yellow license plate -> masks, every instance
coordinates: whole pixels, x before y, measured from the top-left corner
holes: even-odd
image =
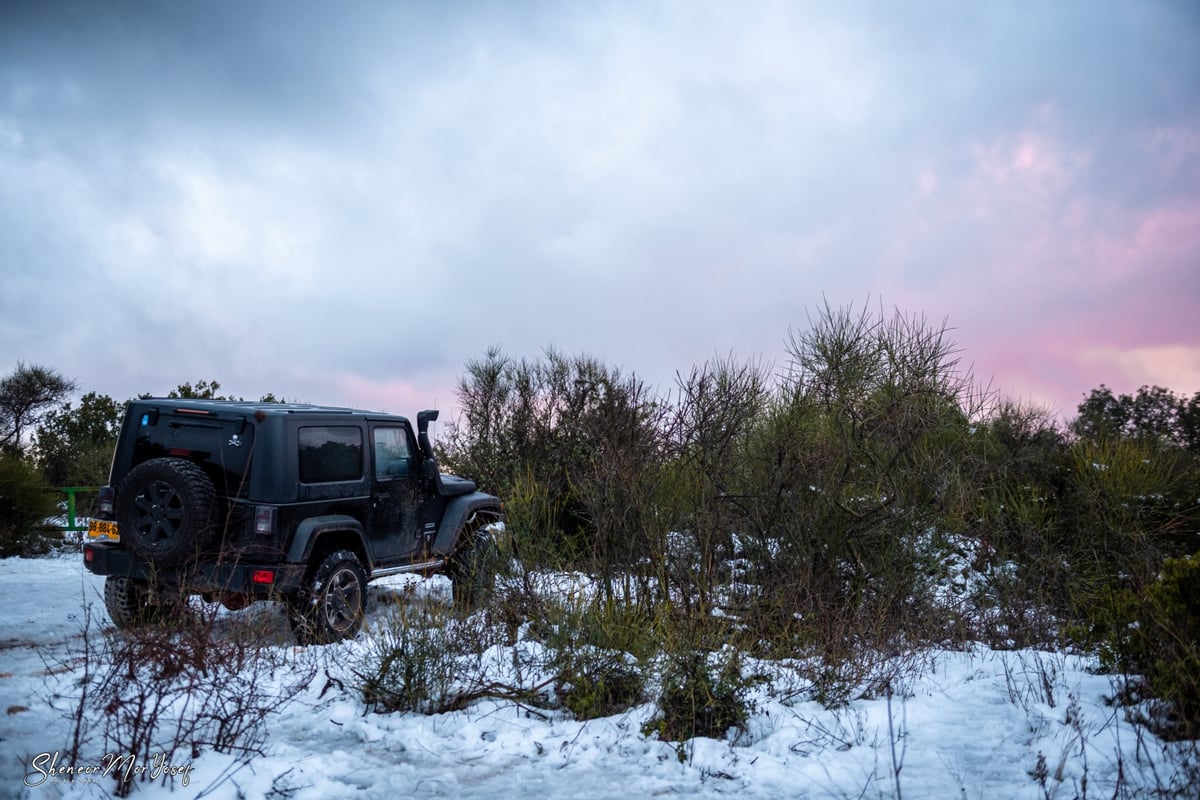
[[[119,541],[119,536],[118,525],[116,522],[94,519],[90,519],[88,527],[88,535],[89,539],[106,539],[114,541]]]

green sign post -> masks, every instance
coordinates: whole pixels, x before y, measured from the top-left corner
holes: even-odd
[[[76,518],[76,493],[88,493],[98,491],[98,487],[91,486],[89,487],[63,487],[57,490],[63,492],[67,495],[67,524],[60,529],[65,532],[78,531],[86,531],[88,528],[87,524],[79,524]]]

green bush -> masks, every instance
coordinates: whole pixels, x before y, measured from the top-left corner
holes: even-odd
[[[975,635],[1002,646],[1051,646],[1065,638],[1097,643],[1124,617],[1116,598],[1137,592],[1157,579],[1165,559],[1194,552],[1200,545],[1200,506],[1195,501],[1198,482],[1194,458],[1167,439],[1124,428],[1120,418],[1105,423],[1096,416],[1106,392],[1096,392],[1081,408],[1070,439],[1042,410],[1004,403],[973,433],[964,470],[977,490],[962,515],[962,531],[977,542],[973,567],[985,579],[977,585]]]
[[[1117,597],[1115,618],[1102,644],[1105,662],[1127,674],[1142,675],[1157,708],[1146,720],[1159,736],[1174,739],[1200,739],[1200,552],[1191,556],[1166,560],[1159,578],[1141,593],[1125,590]]]
[[[557,526],[562,513],[562,499],[553,495],[549,487],[540,481],[528,469],[515,477],[507,494],[503,495],[506,526],[511,532],[516,555],[525,563],[556,568],[577,562],[577,554],[564,544],[565,537],[561,536]]]
[[[658,712],[642,730],[647,735],[656,734],[661,740],[681,742],[695,737],[724,738],[731,728],[742,730],[753,708],[747,697],[749,682],[742,676],[738,651],[727,651],[714,658],[704,650],[690,650],[669,654],[662,680],[662,690],[657,702]]]
[[[622,713],[645,700],[645,677],[641,666],[624,654],[613,651],[591,650],[577,653],[570,666],[573,671],[561,673],[557,692],[563,703],[578,720],[587,720]]]
[[[925,547],[930,535],[961,515],[963,496],[972,492],[959,466],[968,448],[972,420],[981,412],[982,399],[968,372],[962,371],[945,329],[915,318],[824,310],[812,330],[789,341],[790,366],[775,397],[745,441],[736,463],[743,466],[725,496],[745,515],[737,530],[746,532],[747,583],[763,587],[758,605],[746,618],[761,638],[777,639],[781,631],[795,630],[797,643],[839,650],[848,631],[854,633],[854,646],[892,647],[896,642],[941,641],[945,626],[927,591]]]
[[[656,623],[646,610],[612,600],[587,600],[573,595],[561,603],[551,603],[544,606],[542,622],[536,629],[548,653],[548,666],[555,675],[554,687],[558,698],[579,720],[591,719],[623,712],[645,700],[645,664],[656,649]]]
[[[454,700],[452,690],[460,672],[457,661],[461,651],[453,635],[454,621],[446,610],[399,606],[370,632],[369,645],[351,668],[366,707],[378,713],[405,712],[437,713],[447,710]]]
[[[52,488],[34,467],[15,454],[3,453],[0,457],[0,557],[27,556],[45,552],[48,548],[48,542],[42,531],[44,520],[54,514],[56,509],[56,496]]]

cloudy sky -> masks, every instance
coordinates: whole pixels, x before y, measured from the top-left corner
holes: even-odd
[[[21,362],[43,364],[116,399],[215,378],[228,393],[380,408],[402,413],[454,405],[454,385],[466,362],[496,344],[513,356],[538,356],[545,347],[597,356],[666,390],[677,372],[722,354],[782,363],[788,331],[803,331],[820,305],[895,308],[948,324],[977,376],[1004,394],[1067,414],[1102,381],[1120,392],[1155,383],[1189,395],[1200,389],[1200,6],[1194,0],[894,2],[53,2],[5,0],[0,5],[0,374]]]

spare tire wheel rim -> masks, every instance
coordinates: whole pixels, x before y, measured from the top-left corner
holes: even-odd
[[[135,528],[140,537],[153,545],[171,540],[177,533],[184,520],[185,513],[183,501],[178,493],[171,485],[161,481],[152,481],[135,500],[134,506],[136,513]]]

